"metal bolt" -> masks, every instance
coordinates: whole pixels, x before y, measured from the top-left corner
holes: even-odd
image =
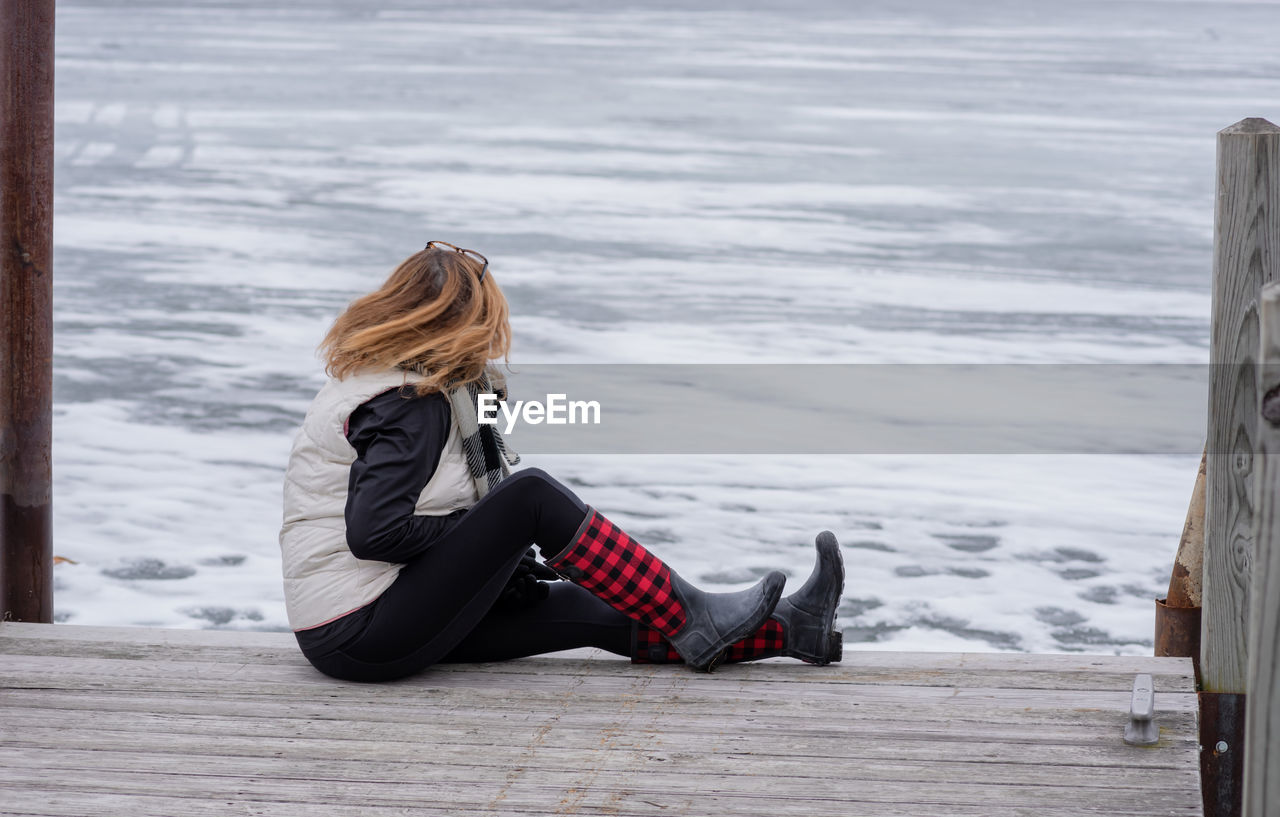
[[[1229,747],[1228,743],[1225,741],[1218,741],[1215,746],[1215,751],[1220,754],[1228,752]]]

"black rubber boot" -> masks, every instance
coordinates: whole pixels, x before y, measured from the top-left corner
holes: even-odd
[[[673,635],[665,636],[671,645],[691,668],[710,673],[718,664],[729,646],[756,632],[770,616],[778,605],[785,580],[784,574],[775,570],[750,589],[732,593],[707,593],[692,586],[672,570],[670,579],[676,596],[684,607],[686,618],[684,625]]]
[[[562,551],[547,560],[547,565],[567,579],[584,588],[629,617],[661,633],[690,667],[709,673],[722,658],[726,648],[762,627],[779,602],[786,576],[774,570],[751,589],[733,593],[705,593],[682,579],[667,565],[598,512],[590,508],[574,538]]]
[[[842,633],[833,627],[844,584],[844,568],[839,546],[834,534],[824,530],[816,538],[817,562],[811,575],[798,591],[781,600],[771,616],[783,624],[785,636],[783,654],[812,664],[823,665],[842,660]]]

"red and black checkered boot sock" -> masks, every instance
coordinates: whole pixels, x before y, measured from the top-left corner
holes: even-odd
[[[683,663],[683,660],[676,651],[658,631],[637,622],[634,627],[631,659],[633,664],[660,664]]]
[[[588,590],[617,610],[663,635],[676,635],[686,623],[685,611],[672,586],[670,570],[663,562],[592,508],[575,541],[546,563],[568,579]]]
[[[756,660],[782,655],[784,646],[784,626],[776,619],[769,619],[756,633],[731,645],[727,650],[723,662],[732,663]],[[678,654],[658,632],[641,624],[636,624],[632,651],[632,663],[641,664],[681,663],[682,659]]]
[[[756,660],[781,655],[784,647],[784,631],[781,622],[771,618],[754,634],[731,645],[728,649],[725,659],[725,663],[730,663]]]

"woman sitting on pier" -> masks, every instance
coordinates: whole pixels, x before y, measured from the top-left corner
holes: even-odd
[[[441,661],[492,661],[590,645],[643,662],[682,661],[707,672],[719,663],[782,655],[821,665],[840,659],[841,637],[832,625],[844,582],[838,543],[828,531],[817,537],[818,565],[800,591],[781,599],[784,576],[775,571],[747,591],[709,594],[693,586],[553,477],[535,467],[510,473],[507,453],[496,425],[478,425],[476,395],[502,388],[490,361],[507,356],[510,340],[507,304],[482,255],[435,241],[400,264],[380,288],[350,304],[321,344],[331,378],[316,396],[292,449],[285,481],[281,543],[288,616],[304,654],[317,669],[336,678],[374,682],[406,676]],[[549,570],[532,559],[532,543],[541,551]]]

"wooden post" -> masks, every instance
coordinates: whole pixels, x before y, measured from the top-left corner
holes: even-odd
[[[1214,258],[1209,411],[1203,599],[1202,660],[1203,687],[1207,692],[1245,692],[1247,649],[1248,586],[1253,546],[1253,458],[1257,409],[1254,359],[1259,345],[1257,299],[1261,286],[1275,279],[1280,256],[1280,129],[1263,119],[1246,119],[1218,133],[1218,171]]]
[[[1256,359],[1259,346],[1258,299],[1262,285],[1276,279],[1280,258],[1280,128],[1263,119],[1249,118],[1219,132],[1217,140],[1217,173],[1207,445],[1201,672],[1201,717],[1202,779],[1206,816],[1213,817],[1241,814],[1245,699],[1248,665],[1248,623],[1254,542],[1254,463],[1258,410]]]
[[[5,0],[0,6],[0,619],[50,623],[53,614],[51,520],[52,268],[54,0]]]
[[[1247,817],[1280,817],[1280,283],[1270,283],[1261,294],[1259,370],[1258,389],[1261,396],[1255,462],[1257,472],[1255,520],[1255,555],[1251,589],[1250,644],[1248,674],[1243,814]]]

